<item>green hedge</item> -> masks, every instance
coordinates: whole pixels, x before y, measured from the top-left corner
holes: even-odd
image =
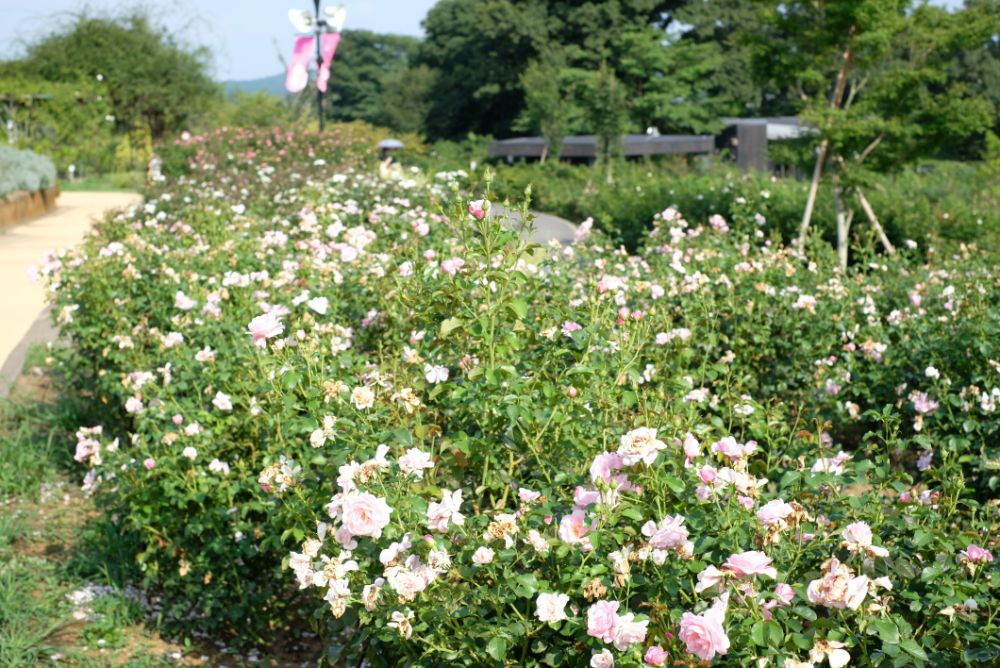
[[[631,249],[637,248],[655,213],[673,205],[692,220],[704,220],[716,213],[728,218],[737,213],[740,197],[754,203],[766,216],[765,232],[776,228],[787,241],[797,234],[807,194],[808,181],[775,178],[765,173],[742,174],[728,165],[690,166],[681,161],[654,161],[617,165],[614,184],[605,184],[601,175],[588,166],[553,163],[542,165],[526,163],[497,167],[496,187],[498,194],[516,199],[531,185],[534,209],[560,215],[576,222],[592,216],[598,226]],[[976,242],[983,248],[1000,248],[1000,215],[996,193],[991,191],[987,172],[974,163],[935,162],[885,178],[865,193],[892,241],[898,244],[908,239],[944,242],[946,246],[964,242]],[[833,202],[827,190],[821,189],[813,221],[824,237],[832,241],[835,235]],[[870,230],[860,210],[855,218],[854,234],[868,234]]]

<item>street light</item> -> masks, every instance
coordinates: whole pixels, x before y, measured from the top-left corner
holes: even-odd
[[[323,99],[329,77],[330,64],[339,41],[340,35],[346,15],[346,8],[342,5],[325,8],[321,13],[320,8],[321,0],[313,0],[314,12],[303,9],[290,9],[288,14],[290,22],[297,31],[304,34],[313,33],[312,38],[308,39],[301,37],[297,40],[286,83],[286,88],[294,93],[303,89],[309,77],[305,70],[304,51],[310,41],[314,43],[317,79],[317,108],[320,131],[324,130]]]

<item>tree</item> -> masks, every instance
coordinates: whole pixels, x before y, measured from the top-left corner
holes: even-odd
[[[432,103],[427,125],[429,134],[436,138],[457,138],[469,133],[507,135],[524,104],[520,77],[530,61],[534,60],[549,41],[549,17],[543,2],[512,2],[508,0],[441,0],[428,13],[423,23],[427,35],[419,54],[419,60],[439,73],[432,92]]]
[[[155,25],[142,11],[134,11],[119,18],[94,16],[84,13],[77,15],[70,24],[30,46],[24,59],[4,65],[3,69],[51,82],[102,81],[106,84],[116,128],[124,132],[132,131],[142,124],[156,140],[168,133],[180,130],[220,96],[219,88],[209,76],[208,50],[184,45],[161,26]]]
[[[423,134],[426,130],[426,123],[431,107],[431,93],[437,79],[437,73],[425,65],[416,65],[391,71],[382,78],[382,89],[379,99],[379,112],[372,121],[376,124],[385,126],[402,133],[411,133]]]
[[[564,138],[570,130],[572,117],[576,111],[573,101],[574,90],[572,84],[566,82],[566,63],[564,55],[556,49],[545,50],[539,59],[530,63],[519,79],[524,91],[524,107],[513,126],[515,130],[540,133],[546,142],[539,162],[544,163],[549,154],[559,159]]]
[[[471,131],[483,134],[508,135],[526,103],[521,76],[547,50],[559,50],[565,57],[568,67],[594,72],[605,62],[620,77],[615,56],[622,35],[654,26],[664,29],[671,21],[670,12],[682,4],[681,0],[483,0],[442,0],[429,11],[424,23],[427,36],[420,50],[419,60],[438,71],[428,129],[434,137],[460,137]]]
[[[588,119],[597,140],[597,164],[604,167],[606,183],[611,184],[613,180],[613,162],[620,155],[622,147],[621,140],[627,126],[628,118],[628,101],[627,92],[613,71],[606,63],[602,63],[597,70],[590,75],[588,85],[584,90],[583,98]]]
[[[371,123],[384,122],[388,110],[383,106],[387,85],[408,87],[406,79],[400,76],[413,64],[415,54],[420,42],[418,38],[407,36],[375,33],[365,30],[345,30],[338,48],[330,82],[330,103],[328,107],[330,117],[337,120],[364,120]],[[394,100],[408,99],[407,91],[394,90]],[[426,79],[426,72],[416,74]],[[387,115],[392,116],[396,110],[391,110]]]
[[[700,43],[677,38],[668,39],[662,30],[654,28],[622,34],[617,47],[616,69],[631,101],[631,119],[638,128],[653,126],[664,132],[714,132],[720,129],[720,117],[731,108],[727,101],[716,96],[709,86],[711,74],[722,65],[724,58],[718,44],[711,42]]]
[[[911,0],[858,0],[850,3],[831,0],[774,1],[770,7],[767,26],[756,45],[756,65],[768,84],[785,84],[801,99],[800,115],[817,129],[816,163],[796,246],[803,250],[818,189],[826,169],[835,204],[838,256],[842,269],[847,266],[850,229],[856,201],[875,229],[888,253],[895,252],[863,192],[874,174],[895,170],[921,157],[934,154],[947,144],[988,128],[993,113],[989,102],[960,83],[948,82],[943,52],[981,42],[992,28],[976,21],[976,16],[923,5],[913,7]]]
[[[780,115],[788,112],[790,108],[786,97],[773,90],[765,90],[754,77],[752,38],[762,28],[764,3],[744,0],[689,0],[675,10],[674,17],[682,29],[674,45],[695,44],[704,46],[711,57],[711,67],[704,67],[698,79],[698,84],[714,102],[721,115],[729,116],[760,115]]]

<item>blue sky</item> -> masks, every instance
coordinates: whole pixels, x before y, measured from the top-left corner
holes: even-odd
[[[287,19],[287,10],[293,7],[312,8],[312,0],[157,0],[146,0],[143,5],[151,8],[156,17],[191,43],[209,45],[213,50],[216,74],[222,80],[255,78],[274,74],[282,71],[277,51],[290,52],[295,33]],[[118,8],[128,3],[116,0],[0,0],[0,58],[15,57],[22,49],[22,44],[46,33],[51,21],[68,20],[85,5],[97,13]],[[345,3],[348,10],[345,28],[362,28],[375,31],[422,36],[420,23],[435,0],[324,0],[323,6]]]
[[[272,75],[282,70],[277,53],[290,51],[294,32],[287,20],[287,10],[292,7],[312,7],[309,0],[147,0],[143,4],[151,8],[164,23],[192,43],[209,45],[213,50],[216,76],[221,80],[240,80]],[[16,57],[25,41],[29,42],[50,31],[53,21],[66,21],[84,5],[98,12],[121,7],[124,3],[119,0],[0,0],[0,59]],[[348,15],[345,27],[412,35],[422,35],[420,22],[436,0],[338,0],[347,6]],[[955,7],[961,4],[961,0],[933,0],[933,4]],[[337,4],[336,0],[325,0],[324,5]]]

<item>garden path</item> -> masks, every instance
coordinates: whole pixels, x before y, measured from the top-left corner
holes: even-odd
[[[572,243],[577,227],[570,221],[555,215],[532,211],[534,227],[531,241],[543,245],[554,239],[565,245]],[[504,212],[503,206],[497,203],[493,203],[490,210],[490,215],[496,216]],[[512,211],[510,214],[511,218],[516,220],[520,217],[518,213]]]
[[[72,247],[79,243],[95,221],[107,210],[127,207],[141,201],[141,196],[135,193],[107,192],[65,192],[59,195],[56,208],[43,217],[0,231],[0,310],[0,397],[6,395],[13,381],[21,370],[29,344],[54,340],[58,334],[50,323],[43,284],[29,281],[28,272],[30,267],[38,264],[43,253],[48,250]]]

